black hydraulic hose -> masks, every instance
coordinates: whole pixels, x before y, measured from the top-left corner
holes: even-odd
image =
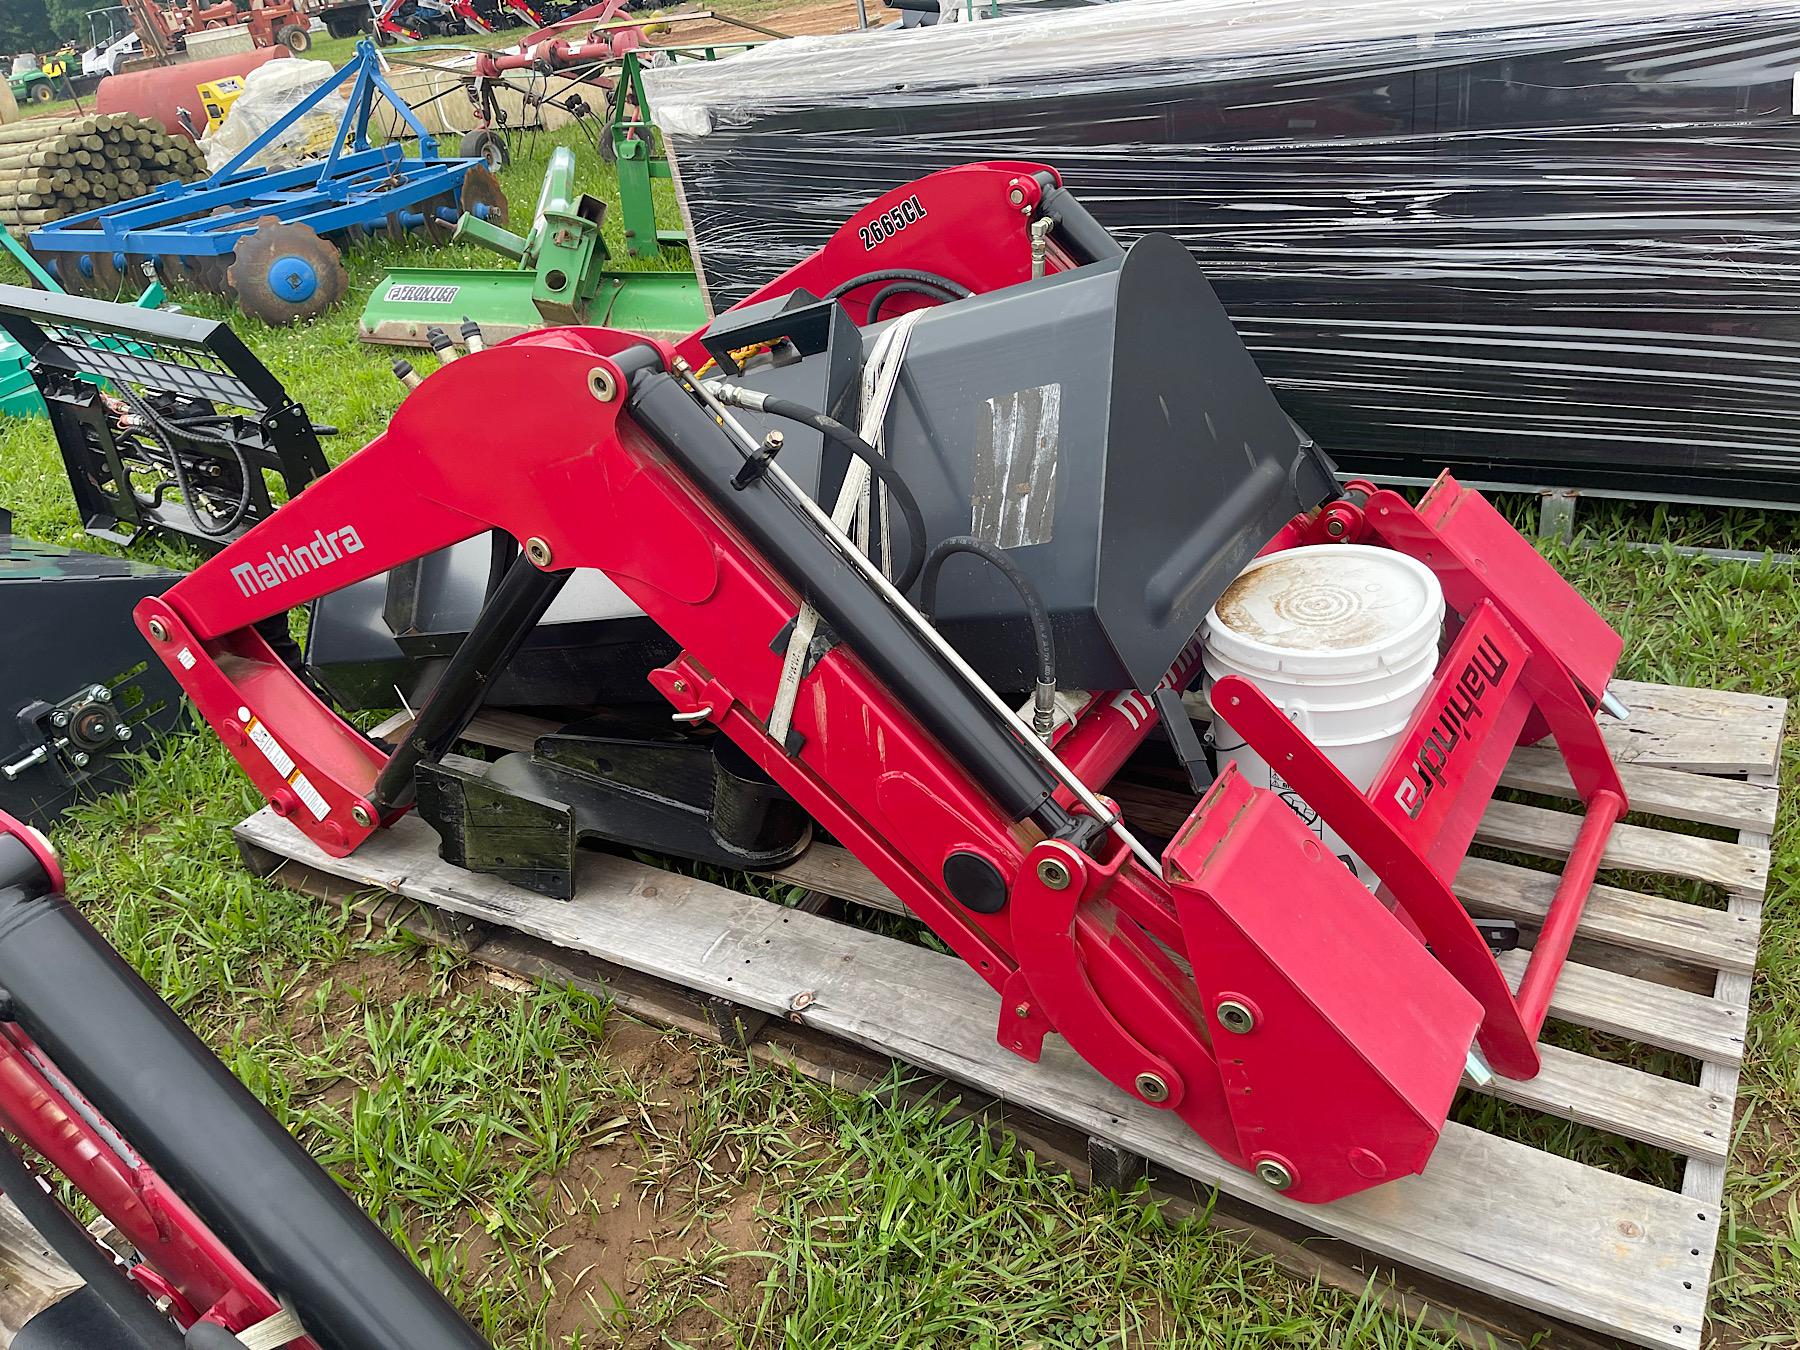
[[[973,294],[970,289],[941,275],[916,269],[884,269],[861,274],[835,286],[824,298],[839,299],[856,289],[868,284],[903,281],[930,286],[947,293],[949,298],[966,298]]]
[[[889,283],[876,293],[867,306],[867,322],[871,324],[879,321],[881,311],[886,302],[895,295],[909,293],[922,295],[938,303],[957,298],[935,287],[912,281],[902,280]]]
[[[168,455],[186,511],[197,530],[209,538],[223,538],[235,532],[248,514],[251,502],[252,470],[241,448],[229,437],[194,426],[186,426],[166,418],[155,410],[148,401],[132,392],[121,380],[113,385],[127,405],[138,414],[150,436],[159,443]],[[236,462],[240,480],[239,499],[220,523],[210,524],[202,519],[197,496],[190,487],[181,453],[176,449],[172,438],[217,445],[227,450]]]
[[[938,577],[945,561],[955,554],[966,553],[988,562],[1003,575],[1019,595],[1031,625],[1037,653],[1038,681],[1055,686],[1056,664],[1054,639],[1048,611],[1037,588],[1016,564],[1001,550],[973,536],[954,536],[942,540],[932,548],[924,563],[921,578],[921,610],[928,616],[934,616]]]
[[[663,368],[660,354],[639,347],[618,357],[631,383],[629,412],[707,499],[716,505],[778,574],[802,590],[832,630],[906,706],[1013,820],[1031,818],[1045,833],[1061,837],[1075,822],[1054,796],[1056,779],[995,717],[969,683],[954,674],[916,628],[876,590],[860,569],[846,565],[838,547],[781,492],[733,488],[745,462],[745,448],[723,430],[715,413]]]
[[[895,587],[904,594],[916,581],[924,564],[928,537],[923,514],[911,490],[886,457],[839,421],[794,400],[765,395],[758,406],[763,413],[812,427],[865,462],[885,487],[906,521],[910,544],[906,566],[895,580]]]

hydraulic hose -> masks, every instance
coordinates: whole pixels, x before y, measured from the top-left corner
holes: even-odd
[[[952,299],[956,297],[933,286],[907,280],[890,282],[877,292],[867,306],[867,322],[871,324],[878,322],[882,308],[889,299],[896,295],[909,293],[922,295],[939,303]]]
[[[928,296],[941,302],[968,297],[974,293],[968,288],[938,274],[912,269],[886,269],[861,274],[834,287],[825,298],[837,301],[862,286],[884,282],[889,283],[876,293],[867,307],[866,322],[872,324],[878,321],[881,306],[895,294],[910,292]]]
[[[145,428],[168,455],[186,511],[197,530],[210,538],[224,538],[237,530],[250,508],[252,469],[239,446],[229,437],[197,425],[188,425],[166,418],[119,380],[114,386],[125,403],[139,416]],[[237,502],[218,524],[210,524],[202,518],[197,497],[190,486],[181,454],[173,443],[173,439],[184,439],[192,443],[210,443],[225,449],[234,459],[239,472],[240,488]]]
[[[844,281],[827,293],[825,299],[839,299],[862,286],[879,282],[904,281],[934,287],[946,293],[950,298],[966,298],[973,294],[970,289],[939,274],[913,269],[886,269],[864,273]]]
[[[882,483],[905,519],[909,536],[909,548],[906,566],[895,579],[896,588],[905,593],[917,579],[924,564],[928,536],[922,512],[910,488],[888,460],[847,426],[822,412],[790,399],[741,391],[747,396],[753,397],[755,410],[813,428],[863,461]]]
[[[1037,657],[1037,675],[1034,696],[1034,728],[1040,736],[1047,736],[1053,728],[1056,667],[1054,639],[1049,613],[1036,586],[1002,550],[976,537],[964,535],[946,538],[933,547],[925,560],[921,573],[920,608],[927,616],[935,616],[938,578],[946,559],[960,553],[972,555],[988,563],[1001,573],[1017,592],[1031,625]]]

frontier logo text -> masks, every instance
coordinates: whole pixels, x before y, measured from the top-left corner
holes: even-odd
[[[252,596],[316,570],[340,561],[346,556],[362,550],[364,545],[354,526],[346,526],[332,531],[316,530],[312,540],[266,553],[264,561],[242,563],[232,567],[231,574],[244,596]]]
[[[1511,663],[1491,636],[1483,639],[1448,692],[1436,723],[1425,736],[1407,772],[1396,787],[1393,798],[1410,819],[1418,819],[1430,794],[1445,783],[1450,757],[1466,738],[1474,722],[1485,716],[1484,702],[1498,688]]]

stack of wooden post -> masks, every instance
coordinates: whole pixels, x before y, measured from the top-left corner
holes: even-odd
[[[167,134],[160,125],[129,113],[91,114],[67,120],[35,119],[0,127],[0,223],[25,227],[40,225],[99,206],[130,199],[174,178],[189,182],[206,174],[204,156],[198,145],[184,136]]]

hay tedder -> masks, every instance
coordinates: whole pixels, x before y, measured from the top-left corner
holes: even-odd
[[[400,41],[420,41],[428,38],[490,33],[522,26],[541,27],[548,19],[560,19],[571,6],[556,4],[532,4],[527,0],[377,0],[373,7],[377,40],[386,46]]]
[[[1032,1061],[1054,1032],[1127,1096],[1180,1119],[1222,1156],[1293,1199],[1321,1204],[1424,1170],[1465,1073],[1535,1076],[1538,1032],[1609,832],[1627,801],[1596,724],[1621,640],[1480,496],[1445,476],[1418,501],[1351,482],[1282,414],[1190,256],[1159,235],[1121,249],[1044,166],[1001,161],[943,171],[882,196],[809,259],[678,345],[600,327],[535,331],[445,364],[409,394],[379,438],[135,614],[146,640],[275,809],[329,855],[342,856],[415,807],[463,865],[559,894],[580,840],[750,866],[779,865],[824,833],[853,852],[993,988],[999,1042]],[[134,1242],[139,1263],[96,1281],[100,1299],[144,1321],[145,1292],[168,1296],[175,1321],[242,1329],[285,1305],[318,1346],[428,1350],[478,1342],[66,906],[42,850],[15,836],[0,889],[0,984],[8,992],[0,1108],[10,1129],[70,1175]],[[1346,543],[1398,550],[1436,575],[1449,611],[1437,672],[1383,769],[1359,787],[1249,679],[1213,679],[1205,696],[1380,878],[1365,887],[1286,803],[1227,764],[1211,780],[1186,709],[1207,613],[1257,556]],[[1514,746],[1553,736],[1587,813],[1517,991],[1449,886]],[[398,745],[376,745],[329,708],[256,626],[315,600],[315,640],[332,615],[390,643],[382,670],[423,672],[429,693]],[[587,715],[472,784],[444,755],[516,664],[536,662]],[[1196,778],[1192,812],[1166,840],[1133,829],[1107,790],[1127,758],[1163,744]],[[429,658],[398,644],[430,619],[452,638]]]

